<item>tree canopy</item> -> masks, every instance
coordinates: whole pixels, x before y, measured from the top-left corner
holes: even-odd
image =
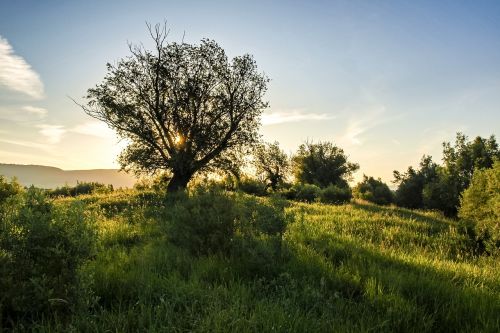
[[[256,148],[254,154],[254,165],[258,174],[262,175],[272,189],[276,190],[279,184],[283,182],[289,171],[290,163],[289,158],[285,152],[280,148],[278,141],[273,143],[263,143]]]
[[[267,88],[268,78],[258,71],[256,63],[251,55],[236,56],[230,61],[224,51],[215,41],[204,39],[198,46],[185,43],[167,43],[167,30],[158,25],[153,29],[148,25],[155,46],[154,50],[148,50],[141,46],[129,46],[131,55],[118,61],[116,65],[107,64],[107,73],[102,83],[89,90],[86,97],[88,102],[83,108],[87,114],[104,122],[130,143],[118,158],[122,169],[142,173],[153,173],[164,170],[173,173],[167,189],[172,190],[183,189],[195,173],[208,170],[231,168],[231,155],[258,141],[261,112],[269,105],[263,99]]]
[[[330,142],[324,142],[312,143],[306,142],[300,146],[296,154],[293,158],[294,168],[294,174],[297,181],[301,183],[313,184],[324,188],[333,185],[344,187],[348,186],[347,179],[359,168],[358,164],[349,162],[343,150]]]

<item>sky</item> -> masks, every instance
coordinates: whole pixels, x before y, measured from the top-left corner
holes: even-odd
[[[331,141],[344,149],[350,160],[361,164],[356,180],[365,174],[391,182],[393,170],[404,170],[410,165],[417,165],[423,154],[431,155],[440,162],[442,141],[452,141],[459,130],[470,137],[500,135],[500,1],[165,1],[46,1],[0,0],[0,163],[36,164],[71,169],[118,168],[116,157],[126,144],[102,123],[86,115],[70,98],[83,102],[86,90],[101,82],[106,72],[105,64],[129,56],[128,43],[143,43],[147,47],[151,45],[145,22],[157,23],[166,20],[170,29],[169,40],[196,44],[203,38],[215,39],[225,50],[229,57],[251,53],[260,68],[271,79],[266,97],[271,106],[263,113],[261,132],[265,141],[278,141],[285,152],[292,153],[305,141]]]

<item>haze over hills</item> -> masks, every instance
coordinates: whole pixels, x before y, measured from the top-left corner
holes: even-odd
[[[0,175],[9,178],[16,177],[21,184],[25,186],[32,185],[43,188],[54,188],[66,185],[72,186],[76,185],[77,181],[82,182],[97,182],[107,184],[112,184],[114,188],[125,187],[132,187],[137,179],[132,175],[120,171],[116,169],[103,169],[81,170],[63,170],[55,167],[35,165],[4,164],[0,163]]]

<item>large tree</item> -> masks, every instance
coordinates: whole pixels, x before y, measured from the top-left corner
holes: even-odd
[[[347,181],[354,171],[359,169],[359,164],[349,162],[343,150],[330,142],[324,142],[312,143],[306,142],[300,146],[296,154],[293,158],[294,170],[294,174],[297,181],[301,183],[313,184],[324,188],[330,185],[334,185],[342,187],[348,187]]]
[[[86,97],[88,102],[83,108],[87,114],[104,122],[130,143],[118,158],[122,169],[139,173],[152,173],[164,170],[173,174],[168,186],[169,191],[184,189],[194,174],[201,171],[230,168],[231,155],[257,142],[261,113],[267,105],[263,98],[269,79],[263,74],[258,72],[256,63],[251,55],[238,56],[229,61],[223,49],[214,41],[204,39],[198,46],[185,43],[170,43],[166,41],[167,31],[158,25],[153,29],[148,26],[155,45],[154,50],[148,50],[141,46],[129,46],[131,55],[118,61],[115,65],[107,64],[107,74],[102,83],[89,90]]]

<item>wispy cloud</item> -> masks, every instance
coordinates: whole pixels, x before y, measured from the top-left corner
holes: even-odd
[[[357,114],[349,119],[348,122],[347,127],[340,139],[341,142],[348,144],[355,145],[359,145],[363,144],[363,140],[362,136],[367,132],[372,129],[378,126],[388,122],[402,117],[402,114],[390,116],[386,115],[386,108],[383,106],[379,106],[363,113]]]
[[[20,92],[37,99],[43,98],[44,93],[43,84],[39,76],[23,58],[15,54],[13,49],[7,40],[0,36],[0,85],[4,85],[9,89]]]
[[[46,137],[48,143],[53,144],[59,143],[61,140],[63,136],[67,131],[64,127],[65,126],[57,125],[53,125],[42,124],[35,126],[40,129],[39,130],[40,134]]]
[[[101,122],[97,122],[93,121],[94,122],[88,122],[78,125],[71,129],[71,131],[76,133],[103,138],[115,138],[115,132],[108,127],[105,123]]]
[[[47,115],[47,110],[43,108],[31,106],[26,106],[22,107],[22,110],[27,112],[31,114],[37,115],[41,117],[43,117]]]
[[[302,110],[292,110],[288,111],[274,111],[267,113],[263,114],[262,119],[262,123],[264,126],[277,124],[288,123],[303,121],[309,121],[328,120],[333,119],[336,117],[330,114],[322,113],[309,113]]]

